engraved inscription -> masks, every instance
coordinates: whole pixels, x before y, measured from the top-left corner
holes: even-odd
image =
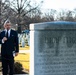
[[[35,55],[35,67],[36,65],[35,71],[35,75],[37,75],[37,73],[41,75],[75,75],[76,73],[76,31],[71,31],[65,32],[67,31],[60,31],[62,32],[58,31],[59,32],[53,31],[45,31],[48,33],[42,32],[41,31],[40,36],[38,40],[39,40],[37,52],[36,50]],[[60,34],[61,33],[63,34]]]

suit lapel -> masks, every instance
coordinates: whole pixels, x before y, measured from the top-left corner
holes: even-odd
[[[12,35],[12,28],[10,32],[10,38]]]

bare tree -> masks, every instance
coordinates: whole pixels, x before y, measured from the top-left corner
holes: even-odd
[[[1,27],[1,0],[0,1],[0,29]]]
[[[14,11],[16,13],[16,17],[18,26],[18,32],[21,33],[21,26],[23,23],[24,18],[29,14],[27,13],[29,13],[34,10],[36,10],[39,6],[39,4],[34,6],[34,5],[31,4],[31,0],[12,0],[10,1],[11,7]]]
[[[73,15],[73,11],[68,10],[68,12],[66,14],[66,19],[64,20],[69,21],[74,21]]]
[[[44,21],[54,21],[55,19],[56,10],[52,9],[48,10],[47,11],[44,16],[44,18],[43,16]]]
[[[73,11],[74,20],[76,23],[76,7]]]
[[[10,20],[16,22],[13,20],[15,20],[14,16],[15,18],[15,13],[14,13],[12,8],[10,8],[10,2],[7,0],[3,1],[2,0],[1,7],[1,25],[3,25],[4,21],[9,18]],[[0,27],[3,28],[3,26]],[[14,26],[14,25],[13,24],[13,26]]]
[[[65,21],[67,10],[65,9],[63,9],[59,11],[57,15],[56,20]]]
[[[74,21],[73,15],[73,11],[64,9],[63,9],[58,13],[57,18],[57,20],[66,21]]]

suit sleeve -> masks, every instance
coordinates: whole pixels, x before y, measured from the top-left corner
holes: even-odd
[[[18,33],[16,31],[15,43],[15,52],[19,52],[19,48],[18,37]]]
[[[0,33],[0,44],[2,44],[1,32]]]

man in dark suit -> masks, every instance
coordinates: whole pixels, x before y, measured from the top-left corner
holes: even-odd
[[[18,35],[17,32],[11,29],[11,24],[9,20],[7,20],[4,24],[4,26],[5,30],[3,30],[0,34],[0,38],[1,48],[1,52],[2,66],[3,69],[2,70],[3,75],[7,75],[8,74],[8,70],[9,71],[9,75],[13,75],[14,59],[14,56],[17,56],[19,51],[18,39]],[[9,69],[8,68],[9,66]]]

